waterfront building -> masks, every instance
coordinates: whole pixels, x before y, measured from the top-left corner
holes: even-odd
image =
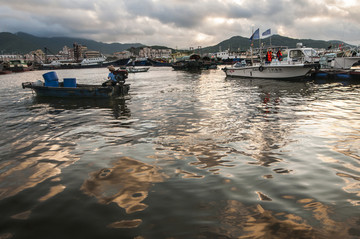
[[[176,52],[172,54],[171,55],[172,61],[175,62],[184,58],[185,57],[189,57],[190,55],[190,53],[188,52],[183,52],[177,51],[179,52]]]
[[[59,52],[59,56],[60,55],[65,59],[74,59],[74,51],[73,49],[68,47],[69,46],[64,46],[62,50],[62,51]]]
[[[0,62],[7,62],[13,60],[24,60],[24,56],[23,55],[15,54],[3,54],[5,55],[0,55]]]
[[[128,51],[124,51],[120,52],[116,52],[112,54],[118,59],[127,59],[131,57],[132,55],[132,53]]]
[[[86,51],[84,54],[86,58],[95,58],[100,57],[103,55],[98,51]]]
[[[216,52],[214,55],[215,57],[223,59],[223,60],[228,59],[232,59],[236,58],[245,57],[239,52],[232,52],[228,50],[226,50],[224,51]]]
[[[150,47],[145,47],[141,49],[140,49],[139,53],[139,57],[146,58],[156,59],[158,58],[167,59],[171,58],[171,53],[172,53],[171,49],[154,49]]]

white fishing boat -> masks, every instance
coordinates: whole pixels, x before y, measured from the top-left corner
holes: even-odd
[[[356,56],[352,57],[338,57],[334,59],[334,62],[331,68],[349,69],[355,64],[355,63],[360,62],[360,56]]]
[[[299,47],[290,49],[286,48],[281,50],[282,54],[287,57],[280,60],[276,59],[269,62],[264,62],[248,64],[244,61],[237,63],[230,67],[223,68],[223,70],[226,74],[226,76],[237,77],[253,78],[272,79],[288,79],[301,78],[305,76],[309,73],[312,68],[318,67],[319,63],[319,58],[315,50],[311,48],[306,48],[301,45],[297,45]]]
[[[336,53],[327,53],[322,56],[320,60],[321,68],[324,69],[350,69],[355,63],[360,62],[360,53],[355,54],[351,55],[344,55],[346,54],[341,55]]]
[[[105,62],[106,61],[106,57],[102,55],[103,56],[98,57],[84,58],[80,63],[81,66],[86,66],[97,65]]]
[[[129,73],[133,73],[146,72],[151,68],[149,67],[136,67],[130,66],[132,67],[126,67],[127,72]]]

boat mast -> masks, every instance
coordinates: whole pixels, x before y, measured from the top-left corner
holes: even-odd
[[[259,52],[260,60],[260,64],[262,64],[262,51],[261,38],[259,33]]]
[[[251,44],[250,49],[251,51],[250,50],[251,56],[251,65],[253,65],[253,36],[251,39]],[[254,33],[254,30],[252,27],[252,37]]]

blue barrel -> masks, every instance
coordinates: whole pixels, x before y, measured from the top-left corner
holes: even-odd
[[[45,86],[48,87],[58,87],[59,85],[58,81],[45,81]]]
[[[43,77],[46,83],[48,80],[48,82],[53,81],[58,81],[58,77],[56,73],[57,72],[51,71],[53,72],[50,72],[43,74]]]
[[[57,72],[51,71],[53,72],[50,72],[43,74],[43,77],[45,81],[45,86],[50,87],[57,87],[59,86],[58,81],[58,77],[56,73]]]
[[[76,86],[76,78],[64,78],[63,84],[64,82],[64,87],[71,87],[75,88]]]

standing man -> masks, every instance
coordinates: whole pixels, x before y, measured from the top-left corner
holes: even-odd
[[[279,61],[282,61],[282,54],[280,48],[277,53],[277,57]]]
[[[272,60],[272,53],[271,49],[269,49],[266,54],[266,63],[270,64]]]

